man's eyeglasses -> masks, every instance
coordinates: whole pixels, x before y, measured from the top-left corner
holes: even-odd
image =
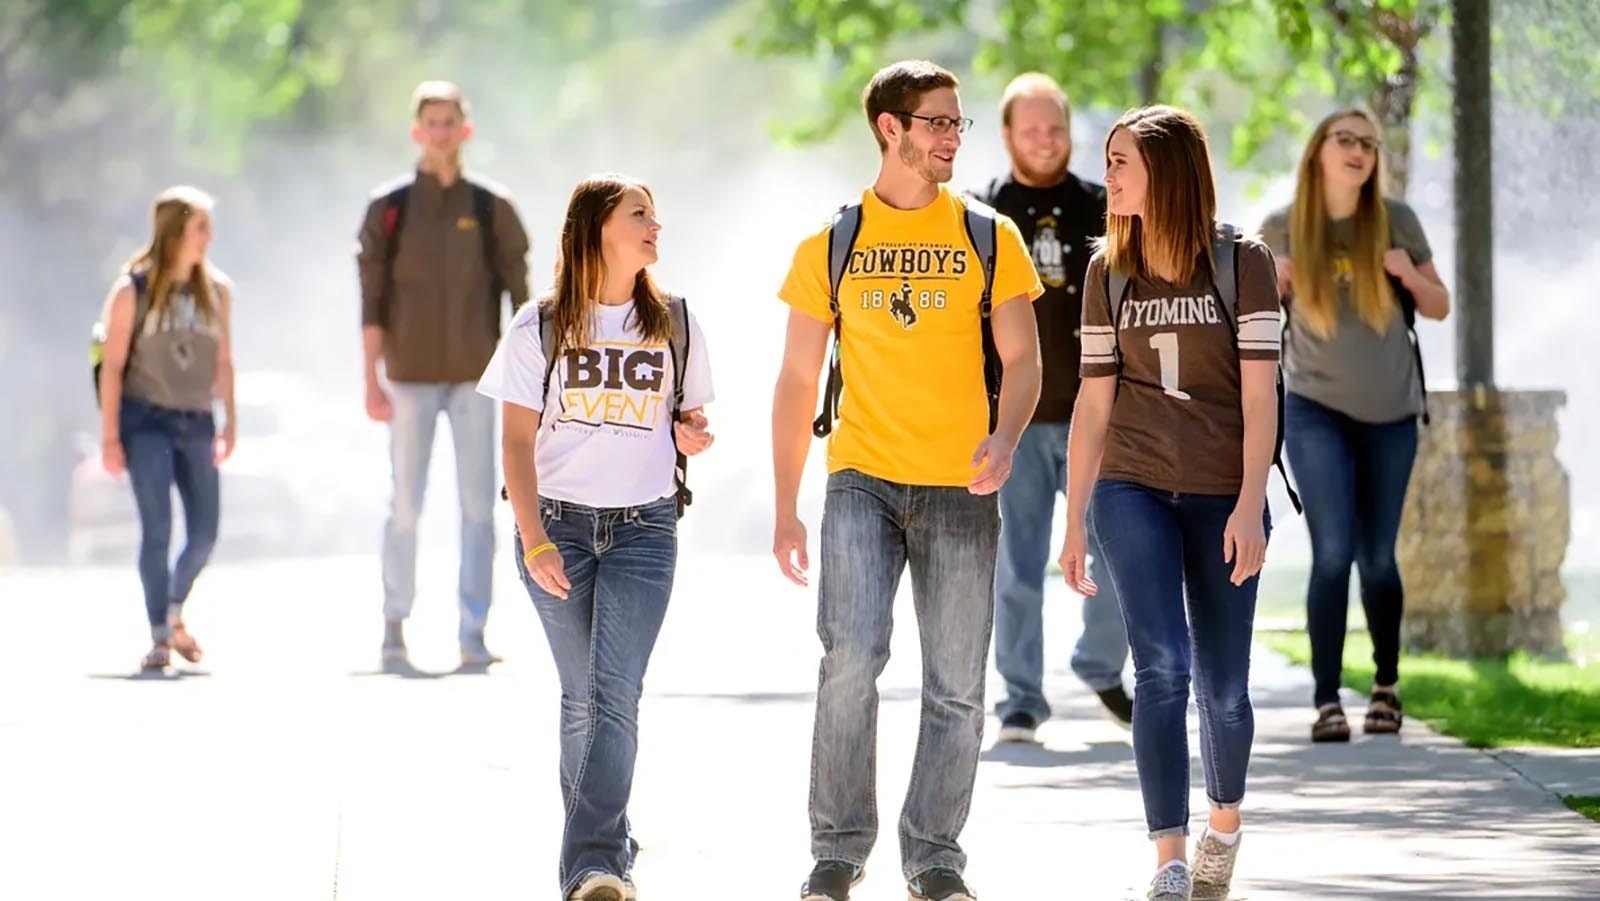
[[[947,133],[951,128],[955,128],[958,133],[966,133],[973,124],[973,120],[969,118],[954,118],[940,115],[936,116],[928,116],[907,112],[899,112],[895,115],[927,121],[931,132],[941,135]]]
[[[1375,137],[1360,135],[1344,130],[1339,130],[1330,133],[1329,137],[1336,142],[1343,149],[1349,150],[1359,147],[1366,152],[1376,154],[1382,143]]]

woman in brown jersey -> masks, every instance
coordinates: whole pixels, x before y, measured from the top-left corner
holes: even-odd
[[[1248,678],[1256,590],[1270,526],[1264,493],[1277,435],[1278,304],[1272,256],[1263,244],[1238,238],[1215,221],[1215,194],[1204,131],[1188,112],[1159,105],[1129,112],[1114,126],[1107,143],[1108,230],[1087,270],[1082,325],[1082,382],[1070,435],[1068,535],[1060,559],[1068,582],[1085,595],[1097,590],[1086,574],[1087,529],[1094,530],[1126,622],[1136,675],[1133,739],[1149,834],[1156,844],[1158,866],[1148,897],[1154,901],[1226,898],[1239,842],[1240,812],[1254,732]],[[1210,816],[1191,867],[1185,862],[1190,778],[1186,716],[1193,671]]]
[[[1284,348],[1286,449],[1303,496],[1314,556],[1306,599],[1317,712],[1311,732],[1313,741],[1349,741],[1350,728],[1339,700],[1351,565],[1356,564],[1376,671],[1364,724],[1368,733],[1394,733],[1402,726],[1401,702],[1396,690],[1404,592],[1394,546],[1418,441],[1417,418],[1425,413],[1420,354],[1410,325],[1416,315],[1442,320],[1449,311],[1449,295],[1431,261],[1431,250],[1416,215],[1405,203],[1383,196],[1379,131],[1369,114],[1354,109],[1335,112],[1320,123],[1302,155],[1293,205],[1268,215],[1261,232],[1275,256],[1288,326]]]

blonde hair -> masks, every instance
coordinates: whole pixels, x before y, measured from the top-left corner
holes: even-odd
[[[1299,163],[1296,191],[1289,218],[1289,232],[1294,314],[1315,336],[1327,341],[1337,330],[1338,291],[1335,284],[1334,257],[1330,246],[1324,169],[1321,164],[1321,151],[1336,121],[1352,117],[1362,118],[1377,131],[1378,125],[1367,112],[1353,108],[1336,112],[1322,120],[1314,131]],[[1381,152],[1373,171],[1361,188],[1354,218],[1354,241],[1350,251],[1352,304],[1360,320],[1380,335],[1387,331],[1398,308],[1382,261],[1390,240],[1389,214],[1380,189],[1384,177]]]
[[[433,103],[446,103],[454,105],[464,121],[470,116],[470,106],[460,87],[453,82],[442,80],[428,80],[420,83],[413,92],[411,102],[413,118],[419,117],[426,106]]]
[[[602,174],[588,177],[576,186],[570,200],[562,230],[556,265],[553,291],[540,302],[551,314],[556,347],[544,349],[549,358],[567,349],[588,347],[592,339],[591,318],[606,276],[601,229],[631,190],[640,190],[653,204],[653,195],[646,183],[620,174]],[[640,270],[635,279],[633,293],[635,307],[631,315],[647,342],[669,341],[672,327],[666,299],[647,268]]]
[[[1216,199],[1206,136],[1199,122],[1186,110],[1160,105],[1131,110],[1121,117],[1108,135],[1105,152],[1109,166],[1110,140],[1120,128],[1133,137],[1148,174],[1145,207],[1141,215],[1125,216],[1107,213],[1106,235],[1097,241],[1109,268],[1147,278],[1156,270],[1174,273],[1177,285],[1191,282],[1203,261],[1208,273],[1214,273],[1211,247],[1215,225]]]
[[[1018,99],[1038,97],[1054,100],[1059,104],[1064,114],[1070,119],[1071,115],[1071,108],[1065,92],[1053,78],[1046,74],[1038,72],[1028,72],[1017,76],[1008,83],[1003,92],[1000,107],[1002,125],[1010,127],[1013,108]]]
[[[214,206],[213,198],[200,189],[190,186],[174,186],[163,191],[156,197],[152,217],[152,237],[147,247],[130,258],[124,268],[124,273],[143,275],[150,306],[145,328],[153,330],[157,327],[168,306],[171,291],[180,284],[187,284],[193,296],[198,314],[208,323],[215,322],[217,305],[212,289],[212,281],[218,274],[205,259],[200,260],[186,273],[175,271],[177,255],[187,226],[196,213],[210,213]]]

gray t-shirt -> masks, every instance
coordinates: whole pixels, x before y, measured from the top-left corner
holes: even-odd
[[[1337,280],[1339,306],[1336,331],[1327,341],[1310,332],[1302,318],[1293,316],[1292,301],[1288,310],[1289,329],[1282,346],[1286,389],[1355,419],[1367,423],[1393,422],[1422,413],[1421,384],[1405,323],[1397,313],[1386,332],[1380,335],[1359,318],[1350,299],[1349,276]],[[1405,249],[1418,266],[1432,259],[1431,250],[1415,213],[1403,202],[1386,198],[1390,223],[1390,246]],[[1262,239],[1280,261],[1290,259],[1289,234],[1290,210],[1286,207],[1270,214],[1261,226]],[[1354,241],[1354,219],[1330,221],[1329,237],[1336,249],[1335,263],[1338,267],[1338,252],[1347,249]],[[1339,268],[1348,273],[1348,265]]]
[[[185,285],[173,289],[161,317],[152,310],[146,316],[141,329],[132,338],[124,376],[124,396],[169,409],[206,412],[212,411],[221,330],[214,313],[210,318],[202,316],[190,288]],[[149,309],[149,299],[142,291],[135,304],[140,311]],[[222,289],[213,281],[211,288],[214,303],[220,300]]]

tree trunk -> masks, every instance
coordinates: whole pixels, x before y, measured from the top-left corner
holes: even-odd
[[[1383,142],[1382,153],[1386,175],[1385,192],[1392,197],[1405,198],[1408,189],[1411,146],[1411,118],[1417,92],[1418,59],[1414,45],[1401,48],[1402,62],[1400,69],[1381,84],[1371,99],[1372,108],[1380,122]]]
[[[1162,70],[1164,66],[1164,44],[1166,24],[1164,20],[1157,18],[1152,24],[1152,31],[1148,53],[1139,73],[1139,97],[1142,105],[1149,105],[1157,102],[1160,95]]]

